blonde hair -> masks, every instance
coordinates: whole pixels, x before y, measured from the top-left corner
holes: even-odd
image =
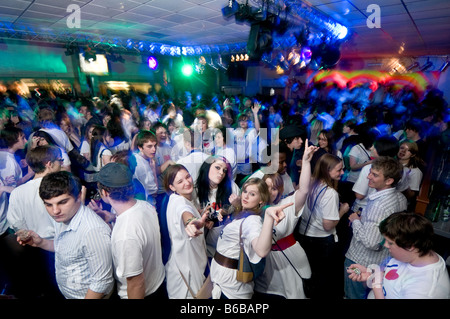
[[[256,185],[256,187],[257,187],[262,204],[249,212],[256,214],[260,214],[261,212],[262,207],[268,204],[270,200],[270,193],[267,185],[264,180],[263,180],[259,178],[251,178],[244,182],[244,183],[240,189],[245,190],[248,186],[252,185]],[[243,210],[241,202],[239,202],[239,204],[236,211],[237,211],[238,215],[243,212]]]

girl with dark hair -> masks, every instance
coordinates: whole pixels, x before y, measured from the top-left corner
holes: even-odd
[[[106,146],[105,136],[106,134],[106,128],[98,125],[94,125],[94,128],[92,132],[92,137],[90,142],[91,162],[94,168],[94,170],[98,172],[103,166],[110,162],[112,153]]]
[[[331,130],[322,130],[318,135],[318,146],[322,149],[326,151],[327,153],[335,155],[340,158],[342,158],[342,154],[336,147],[334,135],[335,135],[333,131]]]
[[[234,139],[233,136],[232,129],[228,129],[222,126],[218,127],[219,128],[214,128],[213,133],[213,142],[212,155],[215,155],[225,157],[231,166],[232,176],[232,180],[234,181],[236,176],[237,162],[234,147],[228,147],[227,142],[229,138]]]
[[[108,144],[107,145],[111,152],[115,153],[119,151],[128,150],[130,149],[130,140],[124,130],[121,122],[120,117],[114,116],[107,122],[106,128],[107,130],[106,135]]]
[[[38,146],[47,145],[55,146],[59,148],[61,151],[63,161],[61,164],[61,170],[67,171],[71,172],[71,162],[69,157],[67,153],[64,148],[63,148],[58,145],[50,134],[44,131],[40,130],[38,130],[31,134],[29,140],[32,142],[28,144],[28,149],[30,149],[34,148]]]
[[[201,209],[205,209],[207,206],[211,206],[211,212],[210,219],[214,226],[206,232],[206,238],[207,252],[209,257],[213,257],[214,255],[218,237],[224,226],[222,220],[222,216],[228,215],[228,208],[230,205],[229,198],[231,194],[239,195],[240,191],[239,187],[232,179],[231,167],[226,158],[218,156],[212,156],[207,158],[200,168],[198,177],[196,183],[197,198],[198,204]],[[219,213],[219,216],[214,216],[215,211]]]
[[[312,280],[314,283],[314,290],[311,298],[323,297],[334,298],[342,298],[343,285],[340,284],[339,261],[338,255],[336,227],[340,219],[349,209],[349,205],[346,203],[340,205],[337,189],[338,182],[344,173],[343,168],[343,161],[335,155],[329,154],[324,154],[319,159],[315,166],[312,181],[311,189],[308,195],[307,201],[299,228],[301,246],[305,249],[312,271]]]

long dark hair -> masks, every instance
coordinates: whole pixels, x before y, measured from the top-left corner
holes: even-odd
[[[215,162],[219,160],[224,162],[227,166],[228,171],[226,175],[219,185],[217,190],[216,197],[216,204],[220,207],[226,204],[230,204],[228,199],[232,192],[232,180],[231,176],[232,172],[231,166],[228,161],[224,157],[220,156],[211,156],[206,159],[202,165],[199,170],[199,174],[196,183],[196,187],[198,199],[201,206],[204,207],[208,202],[209,195],[211,191],[209,177],[209,172],[210,168]]]
[[[90,142],[91,154],[91,159],[92,165],[97,166],[97,156],[100,149],[102,145],[104,145],[103,141],[104,135],[106,132],[106,128],[100,125],[94,125],[94,128],[92,132],[92,137]]]

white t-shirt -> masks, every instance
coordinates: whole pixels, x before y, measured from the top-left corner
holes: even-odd
[[[46,209],[43,201],[39,195],[39,189],[42,178],[36,178],[15,188],[11,193],[7,217],[9,223],[15,230],[22,229],[27,229],[32,230],[37,233],[40,237],[47,239],[53,239],[55,234],[55,223],[48,213]]]
[[[255,291],[283,296],[288,299],[304,299],[303,284],[299,274],[306,279],[311,277],[311,269],[305,252],[297,241],[295,244],[281,251],[272,250],[266,258],[266,264],[264,272],[261,276],[256,279],[255,284]],[[273,237],[275,242],[290,235],[294,232],[298,219],[302,216],[304,205],[296,217],[296,209],[295,204],[284,209],[285,217],[278,225],[274,226]],[[295,194],[282,199],[277,206],[289,203],[295,203]]]
[[[205,237],[206,243],[207,253],[209,257],[213,257],[216,249],[218,238],[224,226],[225,225],[220,225],[209,229],[205,229]],[[217,187],[210,192],[208,200],[214,208],[215,204],[216,206],[216,201]],[[240,196],[240,189],[237,184],[233,182],[232,185],[232,194]],[[196,205],[200,207],[200,203],[198,203],[198,198],[196,198]],[[201,207],[202,209],[203,212],[204,207]]]
[[[237,162],[237,174],[242,174],[247,175],[252,172],[252,165],[249,161],[253,154],[254,147],[253,146],[257,140],[258,135],[256,129],[252,128],[248,128],[245,132],[240,128],[238,128],[233,131],[234,139],[234,144]]]
[[[136,160],[137,165],[135,171],[134,176],[143,186],[146,192],[146,198],[150,195],[156,195],[158,190],[158,184],[157,177],[155,177],[155,173],[150,166],[149,161],[145,159],[138,153],[134,153]]]
[[[80,154],[84,155],[82,156],[88,156],[86,157],[89,161],[90,159],[90,144],[85,140],[83,140],[80,149]]]
[[[118,215],[111,235],[112,249],[112,253],[115,270],[115,274],[117,281],[118,295],[124,299],[128,299],[127,290],[127,277],[136,276],[144,272],[145,282],[145,295],[147,296],[155,292],[163,282],[165,277],[165,270],[162,262],[162,258],[159,223],[155,208],[146,201],[137,200],[136,204],[124,212]]]
[[[63,131],[59,128],[51,128],[45,127],[47,128],[42,128],[39,130],[46,132],[51,135],[55,142],[61,147],[68,153],[74,148],[68,137],[64,131]]]
[[[166,161],[171,160],[171,153],[172,149],[169,145],[165,144],[161,145],[159,143],[156,150],[155,159],[156,165],[159,167],[166,162]],[[158,177],[158,194],[166,193],[165,192],[163,177],[163,174],[159,174]]]
[[[99,151],[97,155],[97,164],[94,168],[94,170],[98,172],[104,166],[102,161],[102,157],[105,156],[112,156],[112,152],[103,145],[101,145]]]
[[[349,153],[349,157],[354,157],[356,160],[356,164],[359,164],[364,163],[370,160],[370,155],[368,151],[367,151],[362,143],[360,143],[352,147]],[[352,182],[356,182],[356,179],[357,180],[361,170],[355,171],[356,170],[352,170],[348,172],[347,181]]]
[[[9,177],[13,176],[14,180],[14,184],[9,186],[16,186],[17,184],[16,182],[23,177],[22,170],[14,155],[10,153],[5,150],[0,150],[0,177],[4,180]]]
[[[383,292],[386,299],[450,299],[450,284],[449,275],[447,271],[445,262],[442,257],[438,255],[439,261],[435,263],[421,267],[412,266],[411,264],[399,261],[392,257],[386,266],[383,281]],[[367,299],[375,298],[372,290]]]
[[[7,219],[7,213],[9,201],[8,200],[8,193],[3,191],[0,195],[0,235],[1,235],[6,232],[9,226]],[[0,186],[5,186],[5,185],[2,179],[0,179]]]
[[[167,207],[167,220],[168,230],[171,241],[171,250],[169,258],[165,266],[166,273],[167,291],[170,299],[193,299],[180,273],[180,270],[195,294],[200,289],[205,279],[204,272],[206,268],[207,262],[205,239],[204,234],[197,237],[190,239],[186,232],[182,216],[184,212],[191,212],[195,217],[200,218],[200,214],[192,202],[181,196],[176,194],[171,194],[169,200]]]
[[[240,252],[239,235],[241,222],[245,221],[242,228],[242,236],[244,244],[244,249],[251,263],[258,263],[261,259],[254,250],[251,243],[255,238],[259,237],[262,227],[262,218],[258,215],[251,215],[247,217],[235,220],[225,226],[219,238],[216,249],[223,256],[237,260]],[[253,294],[254,281],[244,283],[236,280],[236,276],[237,270],[224,267],[220,265],[213,259],[211,266],[211,279],[214,284],[213,295],[214,300],[219,298],[222,291],[226,297],[230,299],[250,299]]]
[[[333,234],[337,242],[336,229],[334,228],[328,231],[323,228],[323,219],[332,220],[339,220],[339,196],[336,190],[330,187],[327,187],[323,184],[319,184],[314,192],[310,192],[304,208],[303,215],[300,225],[300,234],[304,234],[306,227],[308,227],[305,235],[312,237],[326,237]],[[311,206],[313,206],[314,201],[318,198],[314,207],[309,207],[310,196],[312,196]],[[319,193],[325,186],[326,188],[319,195]],[[307,225],[309,219],[309,227]]]
[[[404,172],[406,173],[408,182],[408,185],[411,191],[420,191],[420,187],[423,175],[423,174],[420,169],[416,167],[412,168],[404,167]]]

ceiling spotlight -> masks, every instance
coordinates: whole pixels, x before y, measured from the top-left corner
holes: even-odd
[[[157,69],[158,65],[158,62],[156,58],[152,56],[151,55],[148,59],[148,65],[151,70],[153,70]]]
[[[229,0],[228,3],[228,5],[223,8],[222,9],[222,13],[224,18],[228,18],[227,19],[231,17],[239,11],[239,4],[234,0]]]
[[[344,39],[347,36],[348,32],[348,28],[342,25],[338,25],[334,28],[336,29],[337,38],[340,40]]]
[[[445,71],[448,67],[449,63],[448,59],[440,68],[439,70],[441,73]]]
[[[429,57],[427,60],[427,63],[423,66],[422,67],[420,70],[422,72],[423,72],[431,68],[432,66],[433,68],[433,64],[430,60],[429,62]]]
[[[181,70],[183,75],[187,76],[187,77],[191,76],[193,72],[193,68],[192,65],[188,64],[184,64],[186,65],[183,65]]]
[[[407,72],[411,71],[416,68],[419,67],[419,63],[417,62],[416,62],[412,64],[408,67],[407,67],[406,71],[409,71]]]
[[[89,47],[84,51],[83,55],[85,60],[88,62],[96,61],[96,55],[90,47]]]

